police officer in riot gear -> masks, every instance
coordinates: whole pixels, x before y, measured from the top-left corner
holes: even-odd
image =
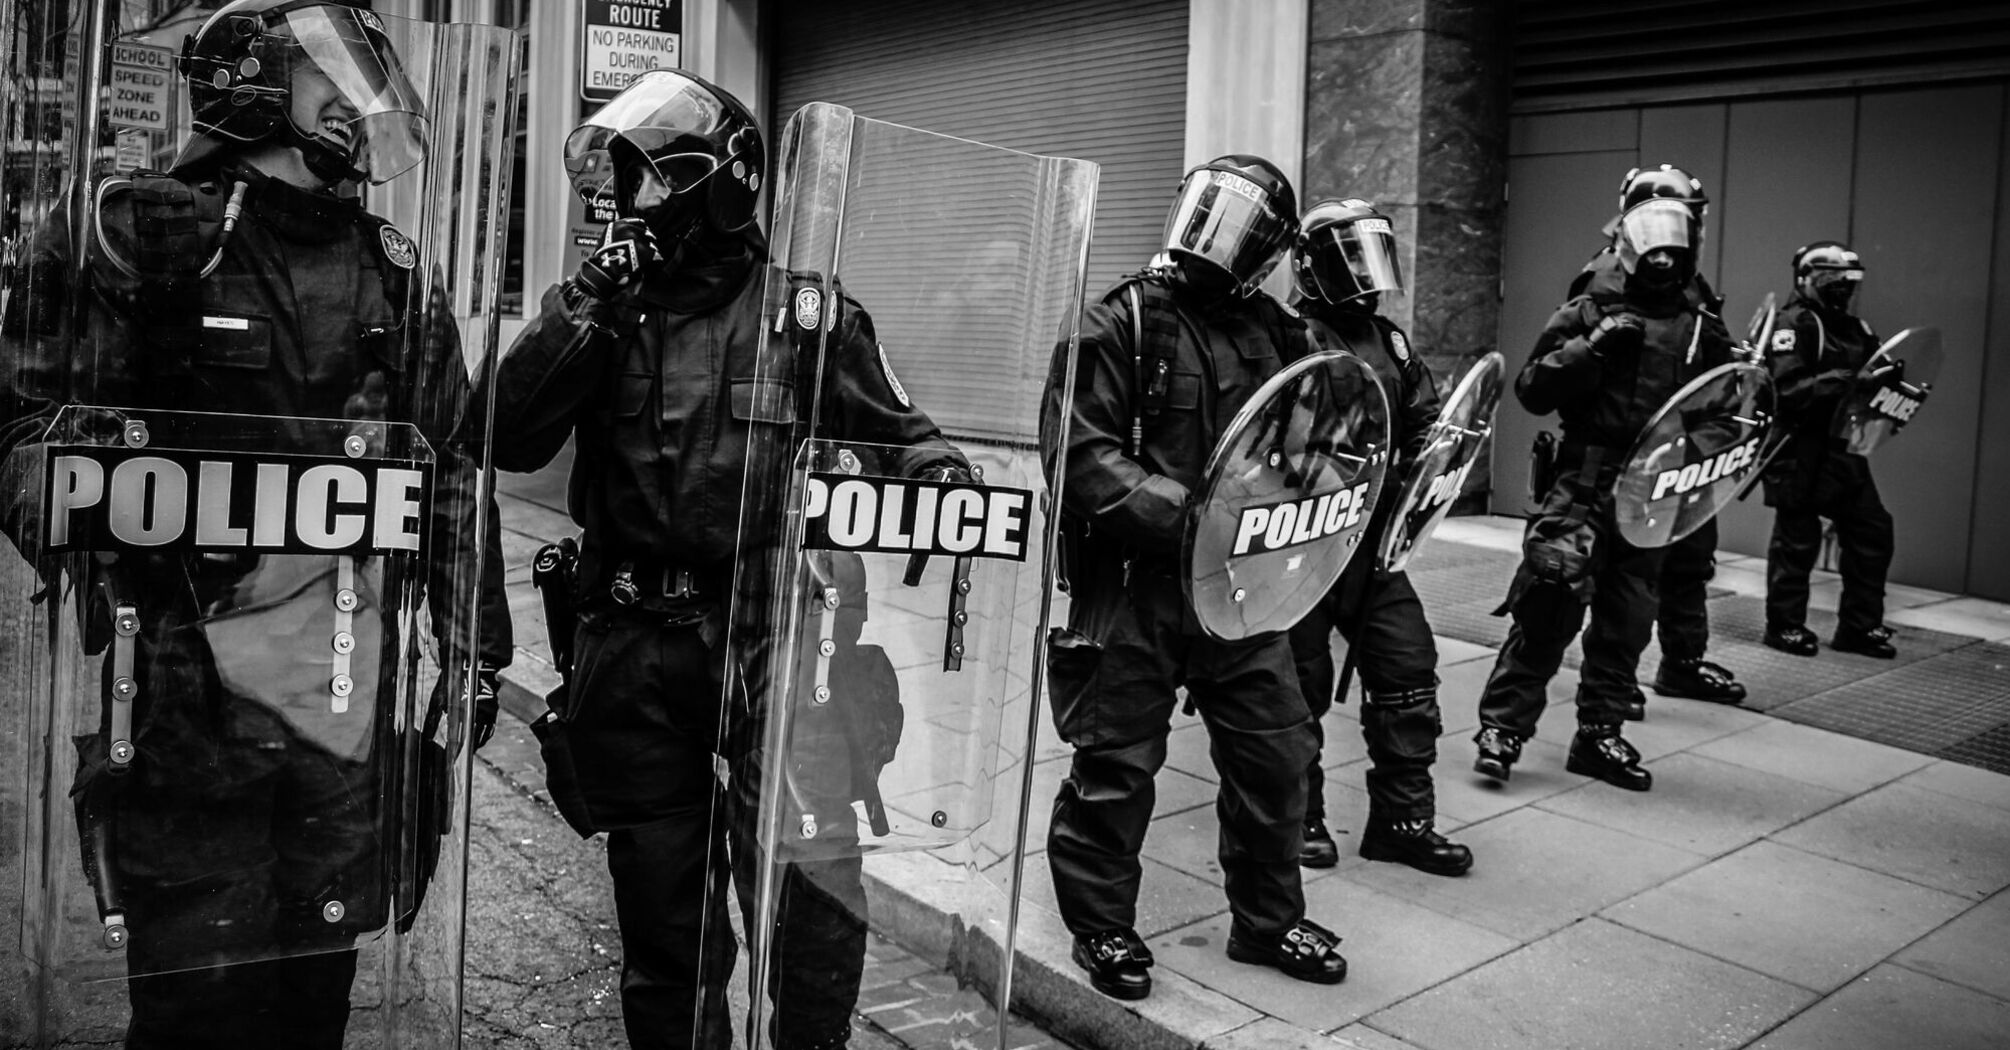
[[[1840,402],[1849,394],[1865,364],[1880,346],[1875,331],[1849,308],[1865,272],[1859,255],[1839,242],[1824,239],[1802,247],[1791,257],[1796,290],[1781,312],[1765,359],[1775,383],[1789,443],[1763,477],[1765,500],[1777,512],[1768,553],[1766,646],[1797,655],[1814,656],[1820,644],[1806,625],[1810,576],[1820,552],[1823,518],[1834,523],[1838,541],[1842,591],[1836,630],[1829,643],[1833,649],[1886,659],[1895,657],[1891,629],[1883,623],[1884,584],[1893,553],[1893,522],[1880,497],[1866,457],[1838,448],[1830,430]]]
[[[1689,379],[1732,358],[1732,339],[1696,280],[1705,198],[1700,183],[1681,169],[1665,166],[1631,171],[1623,181],[1616,253],[1550,319],[1515,382],[1516,395],[1533,414],[1559,413],[1562,427],[1551,483],[1524,536],[1524,556],[1502,608],[1514,621],[1481,698],[1476,771],[1505,781],[1546,704],[1545,687],[1591,608],[1577,701],[1579,726],[1566,768],[1632,790],[1648,790],[1652,778],[1620,731],[1627,705],[1635,693],[1637,663],[1651,631],[1663,550],[1635,548],[1617,532],[1611,490],[1627,451],[1655,412]]]
[[[1404,863],[1435,875],[1461,875],[1472,867],[1472,853],[1434,831],[1434,792],[1430,771],[1442,726],[1437,699],[1437,649],[1422,606],[1405,573],[1379,572],[1373,554],[1395,511],[1395,500],[1385,499],[1376,504],[1375,520],[1329,595],[1290,632],[1300,686],[1310,710],[1316,741],[1323,744],[1321,720],[1335,700],[1335,672],[1329,637],[1336,628],[1347,641],[1365,685],[1360,722],[1372,764],[1366,778],[1371,810],[1358,849],[1363,858]],[[1403,288],[1390,221],[1365,200],[1328,200],[1315,203],[1302,217],[1292,256],[1298,307],[1320,348],[1345,350],[1371,363],[1394,410],[1399,470],[1414,460],[1440,410],[1440,397],[1429,369],[1413,351],[1402,329],[1376,312],[1383,293],[1400,293]],[[1306,770],[1307,807],[1302,865],[1323,869],[1337,864],[1337,847],[1325,824],[1324,771],[1316,754]]]
[[[1661,656],[1652,685],[1657,695],[1727,704],[1741,704],[1748,692],[1729,668],[1706,658],[1709,637],[1708,584],[1715,574],[1718,531],[1714,517],[1685,537],[1670,544],[1663,555],[1655,627]],[[1617,265],[1617,219],[1611,229],[1615,240],[1592,258],[1570,285],[1568,298],[1580,296],[1600,271]],[[1626,720],[1637,721],[1645,718],[1645,696],[1637,687],[1622,711]],[[1721,300],[1699,272],[1694,278],[1701,301],[1721,305]]]
[[[1283,634],[1224,643],[1201,633],[1182,593],[1180,549],[1188,502],[1224,425],[1270,375],[1310,350],[1304,325],[1258,287],[1289,245],[1298,217],[1292,188],[1276,166],[1259,157],[1228,154],[1187,172],[1165,228],[1166,265],[1126,279],[1083,314],[1072,405],[1060,405],[1063,376],[1050,382],[1044,456],[1063,456],[1071,602],[1068,627],[1049,638],[1050,688],[1058,731],[1075,751],[1055,804],[1048,854],[1062,919],[1075,937],[1073,957],[1105,995],[1138,1000],[1150,994],[1152,957],[1135,929],[1142,843],[1153,811],[1155,775],[1164,763],[1177,690],[1182,684],[1208,729],[1221,779],[1221,863],[1233,918],[1227,951],[1234,960],[1275,967],[1298,979],[1333,984],[1347,973],[1336,935],[1306,918],[1298,860],[1303,842],[1306,768],[1318,746]],[[1051,443],[1059,411],[1072,414],[1066,448]]]
[[[817,399],[848,440],[905,449],[888,473],[966,476],[967,464],[896,384],[864,309],[846,296],[825,303],[807,286],[792,298],[789,331],[831,330],[821,390],[814,376],[762,377],[756,374],[769,265],[755,210],[769,161],[753,115],[732,94],[682,71],[643,74],[572,134],[565,151],[576,190],[611,196],[620,216],[576,274],[545,293],[541,310],[498,366],[495,456],[501,468],[528,472],[548,464],[570,436],[578,446],[567,498],[582,531],[573,595],[579,618],[562,737],[578,780],[582,831],[605,831],[623,943],[622,1009],[631,1046],[724,1048],[731,1038],[725,995],[736,949],[722,891],[729,822],[742,906],[752,897],[752,812],[731,821],[714,820],[721,719],[743,715],[728,699],[747,695],[735,676],[760,674],[759,638],[728,653],[723,643],[742,514],[780,515],[766,500],[742,501],[749,438],[757,426],[785,424]],[[856,851],[812,863],[823,868],[784,893],[773,975],[773,1045],[783,1050],[818,1050],[845,1046],[862,971],[866,923]],[[752,807],[761,774],[734,752],[731,808]]]
[[[402,654],[405,594],[424,596],[441,650],[420,772],[443,792],[449,782],[434,728],[472,700],[475,747],[494,729],[496,676],[513,653],[494,505],[478,541],[479,432],[457,337],[407,235],[338,191],[346,182],[386,183],[422,163],[425,111],[378,16],[334,3],[235,0],[188,37],[179,62],[192,110],[193,139],[171,170],[103,181],[85,243],[72,243],[67,215],[43,224],[0,328],[0,493],[0,526],[53,585],[104,594],[137,611],[137,632],[92,604],[84,627],[86,648],[133,643],[131,766],[100,735],[78,739],[77,820],[101,909],[116,904],[129,924],[127,1047],[282,1046],[313,1050],[343,1046],[360,938],[411,921],[424,885],[383,892],[384,873],[415,867],[428,879],[444,827],[399,825],[410,791],[398,755],[407,745],[396,711]],[[18,483],[55,411],[75,405],[145,420],[161,410],[200,409],[267,444],[245,454],[318,454],[302,437],[314,420],[353,420],[352,441],[392,425],[415,425],[437,457],[423,560],[265,549],[96,553],[88,584],[58,558],[39,554],[38,484]],[[477,629],[456,598],[484,547],[478,653],[461,651]],[[49,282],[76,264],[87,277],[83,288]],[[410,808],[425,815],[445,804],[425,793]],[[330,648],[354,662],[330,679]],[[460,694],[475,659],[475,696]],[[419,858],[399,854],[401,839],[417,844]]]

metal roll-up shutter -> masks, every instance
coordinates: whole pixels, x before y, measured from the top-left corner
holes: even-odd
[[[2010,72],[2010,4],[1995,0],[1639,0],[1616,6],[1608,0],[1519,0],[1512,29],[1514,110],[1523,113],[1794,92],[1858,89],[1871,86],[2002,76]]]
[[[1088,280],[1091,297],[1146,262],[1158,247],[1165,215],[1183,172],[1188,0],[1029,0],[1007,3],[960,0],[781,0],[772,50],[776,100],[771,124],[778,129],[801,106],[812,101],[837,102],[864,116],[1025,151],[1087,159],[1102,165]]]

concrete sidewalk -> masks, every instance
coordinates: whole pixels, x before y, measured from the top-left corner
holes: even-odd
[[[1651,698],[1647,721],[1628,729],[1657,775],[1653,792],[1633,795],[1562,771],[1576,673],[1568,668],[1550,688],[1552,706],[1509,786],[1470,773],[1476,699],[1506,622],[1484,616],[1511,574],[1519,524],[1506,518],[1449,521],[1412,573],[1439,634],[1445,730],[1437,770],[1441,829],[1477,853],[1471,875],[1449,880],[1355,858],[1350,841],[1366,811],[1364,753],[1352,703],[1336,707],[1327,724],[1328,807],[1343,850],[1339,868],[1305,874],[1311,916],[1342,934],[1353,971],[1342,986],[1316,987],[1226,960],[1227,917],[1216,860],[1215,777],[1198,719],[1178,719],[1147,846],[1139,925],[1159,960],[1153,997],[1125,1005],[1096,994],[1070,962],[1042,854],[1028,860],[1014,1006],[1070,1042],[1097,1047],[1606,1048],[1631,1047],[2002,1047],[2010,1044],[2010,783],[2002,747],[2010,733],[2010,609],[1990,603],[1894,587],[1901,660],[1889,663],[1833,654],[1797,661],[1756,646],[1752,587],[1764,585],[1749,560],[1727,555],[1713,595],[1713,653],[1754,686],[1753,710]],[[562,464],[534,477],[504,477],[504,522],[520,654],[507,679],[508,733],[537,712],[552,678],[526,562],[539,543],[575,531],[562,513]],[[927,907],[932,888],[926,854],[868,866],[874,895],[906,902],[888,935],[921,949],[945,936]],[[1049,736],[1038,748],[1030,850],[1044,850],[1048,805],[1067,766],[1066,747]],[[523,790],[537,794],[536,771],[519,769]],[[863,1000],[863,1013],[893,1008]]]

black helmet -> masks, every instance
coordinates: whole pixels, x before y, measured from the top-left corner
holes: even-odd
[[[754,222],[766,161],[764,142],[751,112],[733,95],[694,75],[673,69],[645,72],[573,131],[565,143],[565,162],[576,193],[589,202],[610,197],[620,215],[644,219],[665,242],[681,242],[706,228],[725,234],[742,230]]]
[[[1621,262],[1628,274],[1639,274],[1642,261],[1648,262],[1648,277],[1661,284],[1684,283],[1695,273],[1702,252],[1703,220],[1708,201],[1700,182],[1684,170],[1664,164],[1655,169],[1635,168],[1623,178],[1620,199],[1620,214],[1614,224],[1614,237]]]
[[[1297,228],[1295,195],[1283,172],[1266,159],[1249,155],[1224,155],[1191,170],[1184,177],[1178,199],[1168,216],[1163,246],[1176,261],[1198,260],[1214,266],[1234,280],[1237,294],[1249,296],[1276,265]]]
[[[1321,200],[1310,207],[1300,220],[1293,247],[1293,274],[1299,293],[1307,299],[1338,305],[1383,292],[1400,292],[1404,288],[1397,255],[1397,246],[1389,218],[1375,210],[1369,201],[1353,198]]]
[[[1824,240],[1807,244],[1793,252],[1792,266],[1796,287],[1803,294],[1834,310],[1846,310],[1856,289],[1864,277],[1864,270],[1860,256],[1841,242]]]
[[[424,160],[425,109],[395,50],[384,19],[373,12],[323,0],[232,0],[185,38],[178,68],[187,80],[193,136],[175,165],[182,168],[208,158],[231,143],[250,144],[273,140],[299,148],[310,172],[331,182],[360,178],[382,184]]]

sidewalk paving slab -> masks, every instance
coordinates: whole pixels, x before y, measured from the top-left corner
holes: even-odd
[[[1582,921],[1375,1015],[1374,1026],[1429,1050],[1616,1050],[1620,1048],[1733,1048],[1742,1046],[1815,1001],[1812,993],[1787,983],[1597,918]]]
[[[2010,1004],[1902,967],[1885,965],[1869,972],[1752,1045],[1755,1050],[2002,1050],[2010,1025]]]
[[[1879,787],[1773,836],[1781,843],[1980,901],[2010,885],[2010,823],[2001,809],[1899,783]]]
[[[1772,842],[1761,841],[1601,911],[1600,917],[1818,992],[1830,992],[1963,913],[1971,904],[1964,898]],[[1963,946],[1950,940],[1946,952],[1921,958],[1946,959],[1960,955]]]

